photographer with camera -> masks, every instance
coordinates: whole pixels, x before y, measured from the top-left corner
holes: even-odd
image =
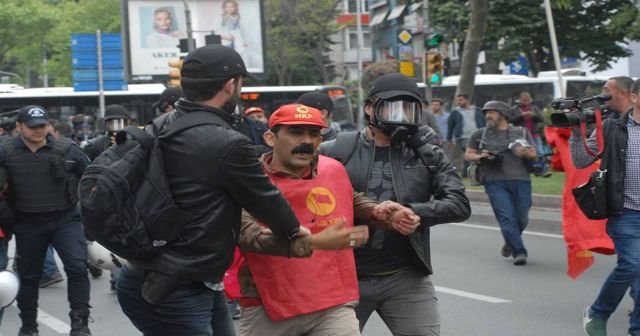
[[[526,166],[528,161],[536,160],[537,155],[530,132],[526,128],[513,126],[508,123],[510,116],[510,107],[502,101],[488,101],[481,110],[485,117],[486,126],[475,131],[471,136],[465,154],[465,160],[479,163],[484,177],[485,192],[488,196],[505,242],[500,253],[505,257],[514,257],[514,265],[526,265],[528,254],[522,239],[522,233],[528,224],[529,212],[532,202],[530,177]]]
[[[611,118],[616,119],[633,108],[633,103],[630,96],[631,89],[633,82],[632,78],[625,76],[616,76],[608,79],[602,89],[602,94],[609,95],[612,97],[609,101],[605,102],[606,108],[604,114]]]
[[[636,80],[631,87],[630,98],[633,104],[633,109],[626,113],[622,113],[618,119],[608,119],[603,122],[602,129],[598,128],[586,139],[582,128],[574,124],[569,142],[572,160],[576,168],[585,168],[601,158],[604,163],[599,169],[606,172],[606,211],[608,220],[606,229],[613,242],[617,256],[617,265],[604,283],[594,303],[585,309],[583,316],[583,327],[587,336],[606,336],[606,324],[608,319],[615,310],[629,288],[638,278],[640,270],[640,199],[640,80]],[[640,309],[636,292],[634,299],[636,306],[630,317],[629,335],[640,335]],[[604,146],[601,155],[598,155],[598,132],[602,132]]]

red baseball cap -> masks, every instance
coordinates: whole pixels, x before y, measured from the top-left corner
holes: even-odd
[[[244,114],[245,116],[253,113],[257,113],[259,112],[264,113],[264,110],[260,107],[250,107],[246,109],[245,108]]]
[[[280,107],[274,112],[271,115],[269,119],[269,129],[277,125],[309,125],[322,127],[326,127],[322,117],[322,113],[318,109],[300,104],[288,104]]]

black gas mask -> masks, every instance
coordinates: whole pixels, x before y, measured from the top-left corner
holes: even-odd
[[[126,119],[120,118],[113,118],[111,119],[105,120],[105,124],[106,134],[110,139],[115,136],[116,133],[122,130],[127,126],[128,126],[128,122]]]
[[[400,96],[387,99],[377,99],[372,106],[374,112],[369,124],[381,130],[386,135],[390,137],[392,143],[397,143],[406,142],[418,129],[422,113],[421,108],[421,102],[409,96]]]

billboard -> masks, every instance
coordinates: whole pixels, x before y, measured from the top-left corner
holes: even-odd
[[[132,81],[157,81],[167,78],[169,70],[168,61],[180,57],[179,40],[187,37],[188,33],[184,1],[172,0],[126,0],[123,9],[125,20],[124,30],[126,36],[129,74]],[[190,13],[192,34],[198,47],[205,46],[205,35],[215,34],[220,36],[221,44],[235,49],[242,57],[249,72],[259,74],[265,73],[264,39],[262,19],[262,0],[187,0]]]

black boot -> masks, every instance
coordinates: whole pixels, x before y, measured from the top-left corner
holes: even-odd
[[[88,327],[88,322],[89,316],[82,316],[71,312],[70,315],[71,323],[71,327],[70,336],[90,336],[92,335]]]
[[[24,313],[20,312],[20,317],[22,321],[22,325],[19,331],[18,336],[39,336],[38,330],[37,317],[37,313],[33,313],[29,312]]]
[[[39,335],[37,325],[33,326],[25,326],[23,325],[20,329],[18,335],[19,336],[37,336]]]

